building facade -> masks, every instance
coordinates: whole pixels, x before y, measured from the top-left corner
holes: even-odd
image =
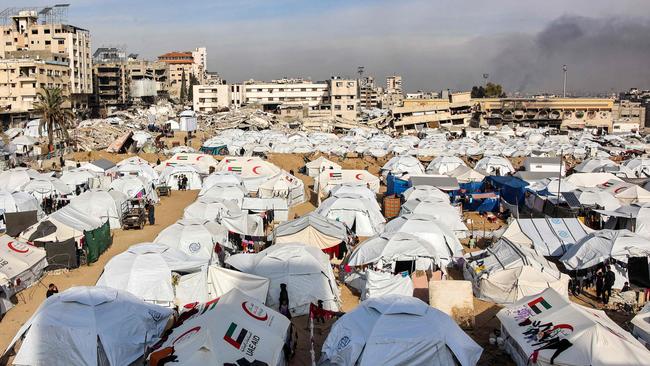
[[[15,51],[45,51],[58,55],[64,56],[68,62],[72,107],[76,109],[83,109],[88,107],[88,101],[93,91],[91,48],[90,31],[71,25],[63,24],[59,18],[48,16],[49,12],[53,12],[52,8],[46,8],[38,12],[34,10],[18,10],[12,15],[6,25],[0,26],[0,58],[7,58],[7,53]]]
[[[175,51],[164,54],[158,57],[158,61],[163,62],[169,65],[169,96],[176,98],[180,98],[183,85],[183,79],[185,79],[185,96],[187,96],[191,82],[192,75],[199,84],[205,83],[207,70],[207,51],[205,47],[195,48],[195,51],[179,52]]]
[[[357,91],[358,85],[357,80],[348,79],[344,79],[337,77],[332,77],[328,82],[329,102],[331,106],[331,111],[332,117],[345,119],[348,120],[356,120],[358,112],[359,101],[357,97]]]
[[[364,108],[368,109],[375,108],[381,108],[381,96],[383,92],[382,88],[375,86],[374,78],[370,76],[358,79],[358,94],[359,104],[360,108]]]
[[[217,112],[224,109],[229,108],[234,104],[231,98],[231,87],[235,87],[230,85],[220,84],[222,85],[195,85],[193,88],[193,108],[195,112],[207,113],[212,112]]]
[[[469,92],[450,93],[446,92],[440,94],[442,98],[420,99],[404,99],[402,105],[391,108],[392,120],[392,127],[399,131],[426,128],[436,128],[444,125],[453,126],[468,126],[472,116],[472,109],[473,103]]]

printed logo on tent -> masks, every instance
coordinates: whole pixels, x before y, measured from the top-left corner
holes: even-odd
[[[257,170],[263,167],[260,166],[256,166],[252,168],[252,172],[255,174],[259,175],[260,174]]]
[[[551,223],[556,225],[561,223],[562,222],[561,219],[557,218],[552,218],[550,219]]]
[[[337,344],[336,349],[337,352],[339,352],[346,348],[351,342],[350,338],[347,336],[345,336],[341,338]]]
[[[152,320],[156,321],[157,322],[163,319],[163,314],[157,311],[153,310],[149,309],[151,310],[148,310],[148,314],[151,316]]]
[[[242,167],[229,166],[228,168],[228,172],[229,171],[237,173],[241,173],[242,171]]]
[[[197,242],[193,242],[189,244],[188,248],[191,253],[195,253],[199,252],[201,248],[201,244]]]
[[[359,173],[355,175],[355,178],[358,180],[363,180],[363,175],[360,173]]]
[[[178,155],[177,160],[188,160],[188,156],[179,156]]]
[[[249,361],[245,358],[241,358],[236,361],[236,363],[224,363],[224,366],[268,366],[268,363],[259,360]]]
[[[340,178],[338,179],[342,178],[342,173],[338,172],[330,172],[329,175],[330,178]]]
[[[232,321],[226,333],[223,338],[225,341],[234,347],[243,352],[249,357],[253,357],[255,353],[258,344],[260,340],[260,337],[252,333],[248,330],[240,326]]]
[[[244,301],[241,305],[246,314],[255,319],[261,321],[265,321],[269,318],[268,314],[262,307],[250,302],[246,301]]]
[[[29,250],[29,246],[23,243],[10,241],[7,243],[7,247],[13,251],[18,252],[16,253],[24,254],[28,252]]]
[[[187,340],[199,332],[201,328],[200,326],[196,326],[196,327],[190,329],[183,333],[179,336],[172,342],[172,346],[174,346],[178,343],[181,343]]]
[[[564,230],[560,230],[558,233],[559,236],[563,238],[567,238],[569,235],[569,233],[568,232]]]

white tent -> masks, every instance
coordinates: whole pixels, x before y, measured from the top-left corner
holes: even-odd
[[[137,176],[145,178],[148,183],[156,183],[159,179],[159,175],[146,161],[136,157],[132,158],[126,159],[118,163],[115,167],[111,168],[106,171],[107,174],[113,174],[118,177],[133,176]]]
[[[614,172],[619,170],[619,164],[618,164],[611,160],[606,158],[592,158],[584,161],[577,165],[574,169],[577,172],[581,173],[604,172]]]
[[[184,110],[179,114],[180,126],[180,131],[195,131],[197,128],[197,122],[196,113],[192,110]]]
[[[45,217],[22,232],[19,237],[22,240],[30,242],[38,241],[43,242],[54,242],[72,239],[79,243],[84,236],[84,231],[90,231],[99,228],[107,222],[80,211],[68,205]]]
[[[602,206],[606,210],[615,210],[621,206],[621,201],[620,201],[610,193],[596,188],[580,188],[574,191],[574,192],[580,204],[587,206]]]
[[[430,198],[436,200],[449,202],[450,200],[449,194],[446,193],[439,189],[439,188],[427,185],[422,185],[418,186],[414,186],[410,187],[405,191],[402,194],[405,200],[412,200],[419,199],[425,201]]]
[[[589,308],[576,304],[549,288],[539,294],[523,298],[498,312],[497,316],[501,323],[501,328],[506,350],[518,366],[531,365],[547,366],[552,365],[575,366],[646,365],[650,356],[650,352],[631,335],[608,317],[603,311]]]
[[[411,296],[388,295],[363,301],[360,305],[340,318],[332,327],[329,334],[322,347],[321,363],[331,365],[357,365],[361,366],[380,365],[429,365],[452,366],[457,364],[456,360],[463,366],[472,366],[477,364],[483,349],[467,335],[461,329],[448,315]]]
[[[13,306],[9,299],[16,293],[36,283],[42,277],[44,269],[48,266],[45,250],[19,241],[8,236],[4,235],[0,237],[0,293],[0,316]]]
[[[205,175],[209,174],[210,168],[217,169],[218,162],[213,156],[200,153],[177,153],[154,168],[157,171],[161,172],[168,167],[173,166],[185,165],[194,167],[199,173]]]
[[[239,216],[243,214],[242,210],[236,201],[222,198],[214,198],[207,196],[200,196],[197,200],[185,208],[183,218],[188,219],[195,219],[221,221],[221,217],[234,216]]]
[[[322,156],[321,156],[315,160],[306,163],[306,169],[307,175],[315,179],[320,175],[320,173],[326,170],[341,170],[341,166],[333,162]]]
[[[444,174],[446,175],[458,168],[462,166],[466,166],[466,163],[461,159],[455,156],[443,156],[445,155],[437,157],[430,162],[426,169],[426,174],[432,174],[439,175]]]
[[[527,247],[534,249],[537,254],[544,256],[562,256],[570,246],[574,244],[592,232],[593,230],[584,225],[576,218],[539,218],[535,219],[519,219],[512,221],[502,236],[512,242]]]
[[[213,221],[194,219],[181,219],[161,231],[154,240],[154,243],[159,243],[181,251],[193,259],[208,261],[218,262],[216,253],[214,253],[215,245],[220,244],[228,247],[229,249],[234,250],[229,244],[227,239],[228,233],[225,227]]]
[[[366,185],[370,190],[378,194],[380,187],[380,181],[378,177],[373,175],[365,170],[345,170],[326,170],[322,172],[314,182],[314,191],[318,192],[319,196],[326,197],[335,186],[346,183]]]
[[[203,195],[209,189],[216,185],[238,185],[243,186],[243,181],[241,177],[237,175],[232,172],[222,171],[212,173],[203,179],[201,191],[200,190],[199,195]]]
[[[22,168],[16,168],[0,172],[0,188],[10,192],[14,192],[19,191],[32,179],[40,175],[37,172],[30,169]]]
[[[515,170],[509,160],[503,157],[499,156],[486,156],[477,162],[474,168],[476,171],[487,176],[505,176],[509,173],[513,173]]]
[[[24,337],[13,363],[15,365],[47,365],[58,366],[81,365],[130,365],[142,357],[145,349],[155,344],[165,329],[167,323],[173,314],[172,310],[145,303],[128,293],[105,287],[75,287],[46,299],[30,319],[21,327],[8,348],[12,348],[20,338]]]
[[[68,186],[71,191],[74,192],[78,186],[88,186],[90,180],[96,177],[94,174],[86,170],[67,170],[62,173],[60,180]]]
[[[424,174],[425,170],[423,166],[417,158],[409,155],[399,155],[392,158],[382,167],[380,171],[384,179],[389,173],[398,178],[403,179],[407,179],[409,175],[420,175]]]
[[[47,124],[43,124],[41,131],[39,131],[39,129],[40,119],[36,119],[27,122],[24,129],[24,135],[27,136],[35,138],[46,137],[47,135]]]
[[[316,210],[317,213],[330,219],[343,222],[353,232],[359,236],[371,236],[382,232],[386,221],[381,212],[377,207],[376,201],[372,201],[358,196],[347,195],[340,197],[331,197],[325,200]]]
[[[618,181],[622,182],[622,180],[614,175],[610,173],[576,173],[572,174],[565,178],[565,181],[574,185],[578,187],[593,188],[607,183],[613,181]]]
[[[204,266],[201,271],[185,275],[181,277],[176,288],[176,301],[179,306],[198,302],[203,303],[214,299],[219,298],[235,288],[262,303],[266,302],[270,282],[267,278],[223,268],[215,265]]]
[[[214,185],[207,190],[199,193],[199,197],[202,198],[217,200],[230,201],[234,203],[239,207],[241,207],[245,197],[248,195],[248,192],[244,186],[240,184],[224,183]]]
[[[343,197],[347,195],[358,196],[365,198],[373,202],[377,202],[377,198],[376,193],[367,187],[367,185],[360,183],[343,183],[333,187],[330,191],[330,197]],[[377,207],[379,208],[379,204],[377,203]]]
[[[114,180],[110,183],[109,190],[117,191],[125,195],[127,199],[142,198],[155,203],[160,201],[156,191],[150,182],[148,182],[143,176],[124,176],[126,177],[121,177]]]
[[[30,181],[22,187],[22,191],[30,194],[40,201],[47,197],[71,195],[73,191],[65,184],[60,179],[48,177],[42,177]]]
[[[144,243],[129,247],[126,251],[114,257],[108,261],[101,276],[97,282],[97,286],[106,286],[127,291],[145,301],[168,307],[173,306],[174,296],[172,281],[172,272],[182,272],[189,273],[199,271],[201,266],[207,264],[206,260],[194,259],[181,251],[162,244],[150,243]]]
[[[569,277],[561,273],[555,265],[530,249],[503,239],[491,247],[482,251],[470,253],[465,256],[464,278],[472,282],[475,296],[483,300],[504,304],[515,302],[523,297],[536,294],[549,287],[554,289],[563,296],[567,296]]]
[[[308,314],[310,304],[322,299],[324,308],[328,310],[339,311],[339,292],[329,260],[329,257],[317,248],[306,246],[302,244],[285,244],[283,245],[274,245],[256,254],[237,254],[227,258],[226,263],[242,272],[268,278],[271,280],[266,304],[275,310],[279,308],[280,284],[286,284],[289,300],[289,307],[293,315],[303,315]]]
[[[404,203],[400,211],[400,215],[413,214],[425,214],[431,216],[437,221],[448,227],[458,237],[465,237],[467,228],[463,222],[458,208],[451,205],[448,199],[442,201],[436,198],[421,199],[411,199]]]
[[[347,243],[349,236],[346,226],[341,222],[324,217],[314,212],[312,212],[297,219],[283,223],[275,227],[271,237],[275,244],[298,243],[302,243],[324,250],[337,246],[342,243]]]
[[[171,119],[166,122],[165,121],[165,125],[169,126],[170,129],[174,131],[176,131],[180,130],[180,124],[176,121]]]
[[[380,269],[385,269],[389,266],[391,273],[395,271],[396,262],[413,262],[412,270],[425,270],[434,269],[432,265],[439,262],[436,247],[430,243],[406,232],[385,232],[380,235],[370,238],[356,246],[348,258],[347,264],[351,266],[362,266],[371,264]]]
[[[123,204],[126,200],[126,196],[119,192],[96,191],[87,191],[78,196],[71,199],[69,206],[91,217],[97,218],[103,222],[108,220],[111,229],[116,229],[121,228],[122,213],[122,208]]]
[[[635,158],[624,161],[622,165],[632,171],[635,175],[635,176],[640,178],[645,177],[650,177],[650,159],[644,158]]]
[[[486,176],[466,166],[460,166],[455,169],[447,173],[448,176],[456,178],[459,183],[463,183],[478,182],[482,181]]]
[[[628,230],[610,230],[606,229],[593,232],[583,238],[567,249],[567,251],[560,259],[568,269],[573,270],[586,269],[597,265],[611,258],[623,263],[627,263],[629,257],[643,257],[650,256],[650,239],[643,237]]]
[[[160,173],[160,181],[169,186],[174,190],[178,190],[178,183],[181,176],[187,177],[187,189],[192,190],[197,190],[201,189],[201,178],[199,173],[196,168],[190,165],[176,165],[167,167]]]
[[[30,136],[24,135],[16,137],[12,141],[12,142],[16,147],[16,152],[20,154],[31,151],[33,146],[37,143],[36,139]]]
[[[270,178],[259,186],[257,196],[261,198],[281,198],[286,200],[288,206],[294,206],[305,202],[305,190],[303,181],[285,171],[281,171],[279,174]]]
[[[273,164],[258,157],[226,157],[218,164],[216,170],[224,172],[232,172],[241,177],[247,190],[250,192],[257,192],[261,184],[262,184],[272,177],[278,175],[281,171],[278,167]]]
[[[633,325],[632,334],[638,339],[647,346],[650,345],[650,302],[643,307],[631,321],[632,327]]]
[[[385,233],[396,232],[408,233],[422,239],[434,248],[441,267],[444,267],[455,258],[459,258],[463,256],[463,248],[459,240],[449,228],[433,216],[422,214],[408,214],[398,217],[387,223],[385,229]]]
[[[195,306],[197,312],[175,327],[160,348],[150,355],[150,359],[162,359],[170,354],[174,356],[179,365],[190,366],[219,365],[259,365],[280,366],[286,364],[283,348],[288,335],[290,322],[287,318],[266,306],[258,300],[234,288],[217,300]]]
[[[7,191],[0,189],[0,219],[4,213],[12,213],[33,211],[37,211],[37,218],[41,219],[44,215],[41,209],[40,204],[32,195],[22,192],[17,192],[11,193]],[[0,228],[4,230],[5,226],[4,220],[0,220]]]

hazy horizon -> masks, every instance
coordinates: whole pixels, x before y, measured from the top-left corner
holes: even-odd
[[[374,76],[378,84],[383,85],[387,74],[403,75],[405,90],[466,90],[483,82],[482,73],[489,73],[490,81],[501,83],[508,92],[560,92],[562,87],[562,64],[568,64],[568,92],[578,94],[615,92],[633,87],[650,88],[650,38],[650,2],[641,0],[624,0],[614,3],[602,0],[575,0],[568,4],[559,0],[532,3],[524,1],[502,0],[487,2],[475,0],[405,1],[368,0],[315,2],[250,0],[201,2],[197,1],[142,0],[133,5],[129,1],[82,0],[70,2],[68,23],[91,31],[93,51],[100,46],[125,45],[128,53],[136,53],[146,59],[155,59],[159,55],[172,50],[190,50],[202,46],[208,47],[208,70],[219,74],[231,83],[251,79],[268,80],[286,77],[300,77],[323,80],[333,75],[356,77],[357,66],[365,65],[366,75]],[[55,3],[37,0],[25,5],[22,1],[10,0],[3,7],[41,6]]]

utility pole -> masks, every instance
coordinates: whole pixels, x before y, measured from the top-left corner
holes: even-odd
[[[484,82],[484,83],[485,88],[487,85],[487,81],[489,77],[489,74],[487,73],[485,73],[481,76],[483,76]]]
[[[562,175],[563,155],[563,150],[561,150],[559,159],[560,161],[559,174],[558,189],[557,193],[558,199],[558,206],[560,202],[561,189]]]
[[[563,66],[563,98],[566,98],[566,94],[567,76],[567,66],[565,63]]]

